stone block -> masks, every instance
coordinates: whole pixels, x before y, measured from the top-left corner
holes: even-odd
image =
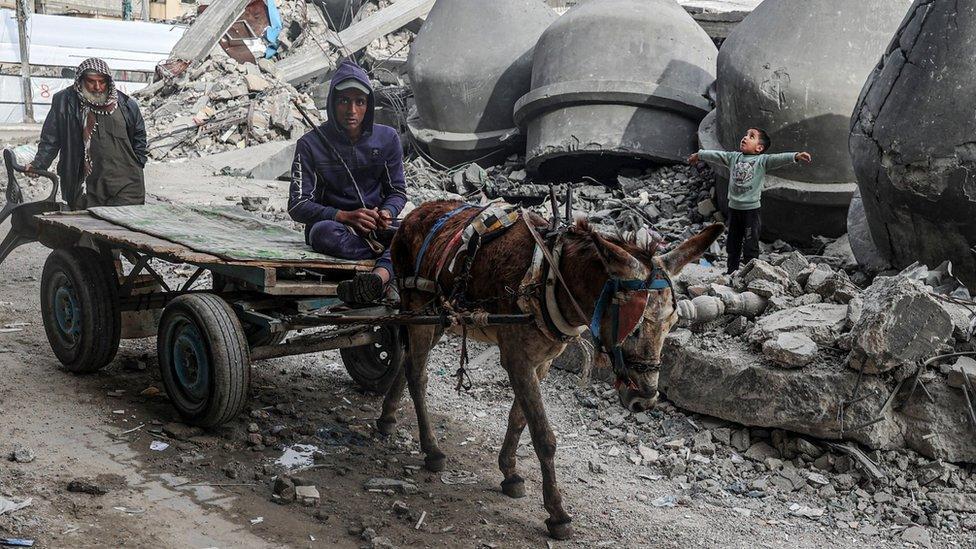
[[[903,276],[879,277],[863,294],[864,305],[862,314],[852,329],[852,349],[849,362],[851,367],[871,374],[884,372],[903,365],[911,365],[936,354],[940,346],[948,341],[952,334],[953,326],[949,315],[920,283]]]
[[[950,387],[959,388],[965,386],[965,377],[969,377],[969,386],[976,389],[976,360],[967,356],[961,356],[950,368],[947,381]],[[971,397],[976,398],[976,395],[971,395]]]
[[[760,343],[783,332],[791,332],[805,335],[818,344],[824,346],[831,346],[836,340],[845,328],[847,316],[847,305],[819,303],[782,310],[760,318],[757,322],[755,335]]]
[[[784,367],[791,368],[797,368],[807,365],[816,358],[818,349],[817,344],[806,335],[786,332],[779,334],[775,337],[768,340],[763,344],[762,350],[764,355],[771,360]]]
[[[786,271],[791,279],[796,280],[801,272],[811,264],[801,252],[794,251],[778,260],[775,264],[779,267]]]
[[[254,74],[245,74],[245,82],[248,92],[253,92],[251,93],[266,91],[271,85],[269,81],[258,75]]]
[[[857,378],[857,373],[846,368],[826,366],[821,368],[783,369],[765,363],[745,342],[731,340],[720,348],[705,349],[693,342],[683,346],[664,345],[659,388],[672,403],[681,408],[750,426],[784,429],[814,437],[836,440],[841,438],[840,423],[837,418],[838,395],[850,395]],[[868,397],[847,407],[844,420],[846,427],[873,421],[895,382],[876,376],[864,376],[860,391]],[[856,431],[845,431],[843,437],[862,443],[871,448],[892,448],[904,445],[902,427],[894,419],[894,412],[889,408],[882,415],[882,421]],[[733,445],[739,435],[733,433]]]
[[[760,259],[755,259],[749,263],[749,268],[742,275],[743,283],[748,284],[754,280],[763,280],[785,287],[789,286],[790,278],[788,273],[781,268],[772,265]]]

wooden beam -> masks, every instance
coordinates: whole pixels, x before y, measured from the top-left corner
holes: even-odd
[[[194,22],[172,49],[169,57],[184,60],[194,63],[206,57],[231,25],[240,17],[246,4],[250,0],[222,0],[211,2],[203,13],[197,16]]]
[[[329,32],[325,37],[326,40],[338,49],[343,56],[349,56],[361,50],[374,40],[399,29],[428,13],[436,0],[400,0],[338,33]],[[321,51],[312,50],[306,53],[294,55],[283,60],[276,65],[283,79],[295,86],[330,70],[332,66],[327,56]]]

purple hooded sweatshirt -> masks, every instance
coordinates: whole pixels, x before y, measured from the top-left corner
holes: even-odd
[[[318,129],[308,132],[298,141],[292,169],[288,208],[292,219],[305,225],[306,241],[320,252],[348,259],[362,259],[361,240],[353,234],[343,235],[337,232],[335,218],[339,210],[352,211],[363,207],[387,209],[395,219],[405,205],[406,195],[401,143],[396,130],[387,126],[374,123],[375,102],[370,81],[364,70],[352,61],[346,60],[341,63],[331,81],[328,102],[328,121]],[[335,108],[335,85],[349,78],[355,79],[371,90],[360,138],[354,144],[339,124]],[[312,235],[315,224],[329,220],[314,231],[320,235]]]

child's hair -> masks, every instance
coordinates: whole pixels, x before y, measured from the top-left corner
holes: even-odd
[[[768,134],[764,129],[756,127],[755,127],[749,129],[755,129],[758,134],[760,143],[763,147],[763,152],[768,152],[770,148],[771,144],[771,140]]]

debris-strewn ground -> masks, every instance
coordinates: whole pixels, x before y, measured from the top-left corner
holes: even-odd
[[[0,497],[17,503],[32,497],[30,506],[0,515],[0,535],[33,538],[52,547],[157,546],[521,547],[546,543],[538,466],[526,434],[519,452],[521,472],[529,481],[527,498],[512,501],[500,493],[496,457],[512,396],[493,349],[477,346],[472,351],[475,388],[468,394],[453,393],[458,342],[449,338],[439,346],[431,363],[431,404],[449,461],[448,474],[436,475],[422,471],[412,405],[407,397],[400,414],[402,430],[387,441],[376,437],[373,425],[380,399],[357,392],[332,353],[257,363],[249,412],[224,428],[207,433],[179,424],[160,389],[153,339],[125,342],[117,360],[103,372],[80,378],[60,371],[39,323],[38,280],[46,250],[35,244],[18,250],[4,265],[5,282],[0,288],[0,324],[11,330],[0,335],[1,454],[29,450],[35,458],[25,463],[0,460]],[[576,375],[556,370],[544,385],[547,411],[558,434],[557,470],[568,509],[575,516],[576,540],[553,544],[566,547],[625,546],[701,547],[946,546],[971,544],[976,524],[971,507],[976,484],[971,468],[930,461],[906,450],[868,454],[889,473],[886,481],[874,481],[859,462],[809,437],[797,437],[780,430],[754,429],[678,410],[666,402],[653,412],[633,414],[619,408],[614,391],[602,381],[582,388]],[[152,165],[150,186],[161,198],[224,202],[224,196],[251,194],[258,183],[231,177],[182,177],[183,163]],[[698,205],[710,191],[683,167],[641,173],[650,193],[668,194],[676,216],[704,223]],[[664,222],[657,226],[669,239],[687,232],[686,221]],[[423,180],[436,196],[451,178],[436,173]],[[301,450],[291,471],[277,463],[290,450]],[[920,497],[922,492],[956,494],[940,504]],[[602,215],[625,230],[622,208]]]

